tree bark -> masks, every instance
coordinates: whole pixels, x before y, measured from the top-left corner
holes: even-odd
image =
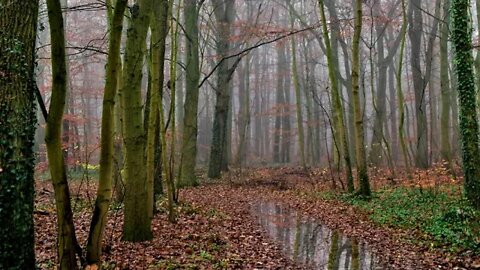
[[[146,173],[145,159],[144,155],[145,147],[145,134],[143,124],[142,110],[143,106],[141,93],[142,69],[143,66],[146,46],[145,41],[150,20],[150,16],[152,8],[152,0],[140,0],[131,7],[130,12],[131,17],[127,34],[127,38],[125,54],[125,64],[123,78],[124,85],[121,91],[122,102],[124,106],[123,111],[123,138],[125,153],[125,200],[123,234],[123,240],[128,241],[137,242],[151,239],[152,235],[147,204]]]
[[[35,60],[35,40],[39,2],[34,0],[28,1],[5,0],[0,2],[3,7],[0,10],[0,152],[0,218],[2,222],[0,226],[0,269],[35,269],[34,234],[33,212],[34,208],[34,168],[35,154],[33,150],[35,138],[36,120],[35,92],[36,84],[34,76]]]

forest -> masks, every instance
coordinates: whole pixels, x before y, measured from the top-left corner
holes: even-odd
[[[0,270],[35,269],[84,270],[172,269],[480,269],[480,0],[64,0],[0,0]]]

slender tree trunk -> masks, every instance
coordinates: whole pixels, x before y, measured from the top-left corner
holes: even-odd
[[[304,169],[306,168],[305,149],[304,130],[303,126],[302,103],[301,92],[298,71],[297,66],[296,45],[296,41],[294,36],[291,37],[292,55],[291,59],[292,63],[292,74],[296,100],[296,112],[298,135],[299,152],[300,160],[300,164]],[[291,24],[292,30],[294,26],[294,20],[293,16],[290,11]]]
[[[283,131],[282,126],[282,118],[284,103],[284,79],[285,75],[284,72],[285,59],[284,48],[277,46],[276,50],[277,52],[277,85],[276,94],[275,115],[273,146],[273,159],[274,163],[281,163],[281,139]]]
[[[117,89],[118,75],[118,65],[122,32],[123,28],[123,18],[128,0],[116,0],[114,13],[110,24],[109,53],[107,61],[106,80],[104,93],[102,119],[99,183],[97,191],[97,195],[87,243],[87,264],[91,265],[94,264],[100,265],[104,230],[107,220],[107,216],[112,194],[113,163],[114,149],[114,120],[115,98]]]
[[[339,150],[345,161],[346,170],[347,174],[347,187],[349,192],[354,192],[354,187],[353,178],[351,166],[351,161],[349,152],[349,148],[346,131],[342,104],[338,86],[338,82],[334,68],[331,50],[329,34],[327,27],[323,0],[319,0],[320,14],[322,25],[323,33],[325,41],[327,59],[330,82],[332,90],[333,105],[334,109],[335,124],[338,135],[337,139],[341,142],[343,150]]]
[[[156,171],[157,164],[156,163],[156,149],[159,145],[155,143],[157,136],[157,132],[159,124],[159,111],[161,92],[163,88],[164,75],[165,46],[168,29],[167,25],[168,21],[168,0],[162,0],[154,6],[151,19],[150,18],[151,38],[151,75],[152,73],[151,84],[150,110],[148,126],[146,155],[147,161],[147,189],[148,211],[151,219],[153,218],[154,202],[154,189],[155,173],[162,173]]]
[[[392,157],[394,163],[398,162],[399,155],[398,142],[398,132],[397,111],[398,111],[396,102],[395,75],[395,70],[393,62],[389,69],[389,89],[390,105],[389,103],[391,119],[390,125],[391,135]]]
[[[290,66],[287,62],[287,59],[290,59],[289,50],[288,46],[285,46],[285,69],[284,85],[283,89],[284,91],[284,108],[283,106],[284,111],[282,119],[282,141],[281,158],[283,163],[290,163],[290,155],[292,135],[291,124],[291,96],[290,98],[291,90],[291,79],[289,75],[291,74]]]
[[[359,184],[359,193],[364,196],[370,196],[371,192],[369,183],[365,149],[364,144],[363,113],[362,115],[360,104],[359,89],[360,59],[359,48],[362,25],[362,0],[355,0],[354,19],[354,34],[352,44],[352,81],[353,101],[355,124],[355,133],[356,157],[358,174]]]
[[[52,61],[52,74],[53,78],[52,91],[49,114],[46,131],[46,138],[47,152],[52,180],[54,188],[55,198],[57,211],[58,239],[58,260],[60,269],[77,269],[78,267],[76,256],[77,253],[81,255],[81,251],[76,238],[70,199],[70,193],[67,180],[66,167],[62,147],[62,122],[67,92],[67,72],[65,46],[65,41],[64,24],[60,2],[57,0],[48,0],[47,5],[49,16],[50,32],[52,48],[51,47]]]
[[[409,35],[411,43],[411,62],[415,96],[415,105],[416,127],[417,132],[416,137],[415,165],[420,168],[427,168],[428,166],[427,127],[426,108],[425,87],[422,75],[420,62],[421,58],[420,54],[421,50],[423,27],[423,15],[421,9],[421,0],[410,0],[411,2],[409,16],[410,27],[409,28]]]
[[[198,31],[198,8],[195,0],[186,0],[184,9],[186,44],[186,95],[184,107],[183,130],[181,158],[180,165],[180,175],[178,181],[178,187],[199,185],[195,173],[197,149],[197,137],[198,129],[197,116],[199,92],[198,86],[200,77],[199,62]]]
[[[0,218],[2,222],[0,226],[0,269],[35,269],[34,234],[33,212],[34,208],[34,172],[35,154],[33,150],[35,138],[36,120],[35,94],[37,90],[34,76],[35,60],[35,42],[39,1],[28,1],[4,0],[0,2],[2,6],[0,10],[0,148]]]
[[[447,164],[447,168],[451,168],[452,159],[450,141],[450,125],[451,95],[449,75],[448,48],[449,25],[450,17],[450,0],[443,0],[443,20],[441,28],[440,47],[440,75],[441,97],[441,110],[440,137],[441,147],[440,151],[441,157]]]

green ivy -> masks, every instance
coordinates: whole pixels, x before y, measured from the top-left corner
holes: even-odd
[[[470,0],[453,0],[451,9],[452,21],[452,29],[451,38],[455,52],[454,61],[458,84],[458,93],[460,109],[460,130],[462,150],[462,156],[465,184],[464,182],[466,196],[475,208],[480,209],[480,169],[480,165],[479,131],[476,107],[476,93],[474,81],[472,47],[472,28],[469,14],[470,4]]]
[[[34,188],[34,153],[33,149],[36,124],[36,112],[34,91],[33,62],[33,41],[29,48],[20,40],[4,31],[0,31],[0,177],[0,219],[2,223],[0,227],[0,269],[24,269],[28,268],[33,270],[34,264],[33,245],[34,241],[33,212]]]

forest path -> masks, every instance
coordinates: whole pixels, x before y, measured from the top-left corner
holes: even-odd
[[[397,230],[378,226],[372,223],[365,214],[352,206],[338,201],[324,199],[315,195],[317,190],[321,190],[323,185],[329,184],[329,178],[313,177],[299,169],[277,168],[273,169],[260,169],[228,174],[220,181],[202,180],[202,186],[181,190],[177,223],[168,223],[165,202],[158,202],[159,211],[152,221],[153,240],[140,243],[127,243],[122,241],[123,205],[114,203],[110,212],[105,235],[104,269],[326,269],[326,264],[336,269],[345,269],[355,261],[371,269],[468,269],[462,267],[464,260],[417,244],[418,232]],[[37,181],[35,225],[37,262],[40,269],[53,269],[55,262],[56,228],[55,208],[51,183],[44,181]],[[79,242],[84,246],[87,236],[96,184],[91,182],[80,185],[72,183],[74,218]],[[331,249],[331,242],[337,242],[338,249]],[[359,256],[353,255],[358,246]],[[304,266],[301,262],[308,262],[311,266]]]
[[[241,174],[233,173],[225,177],[224,182],[204,185],[182,191],[181,198],[193,206],[203,209],[213,209],[234,219],[255,220],[257,224],[251,226],[257,231],[259,224],[263,224],[259,236],[266,237],[283,249],[283,253],[299,262],[310,262],[308,269],[351,269],[354,259],[352,247],[358,248],[360,254],[357,258],[361,269],[464,269],[464,259],[419,244],[419,232],[394,229],[378,226],[368,219],[367,214],[350,205],[334,200],[326,200],[315,196],[313,192],[328,182],[312,182],[312,177],[301,170],[289,168],[278,169],[259,169]],[[334,241],[338,241],[338,249],[332,249],[330,243]]]

